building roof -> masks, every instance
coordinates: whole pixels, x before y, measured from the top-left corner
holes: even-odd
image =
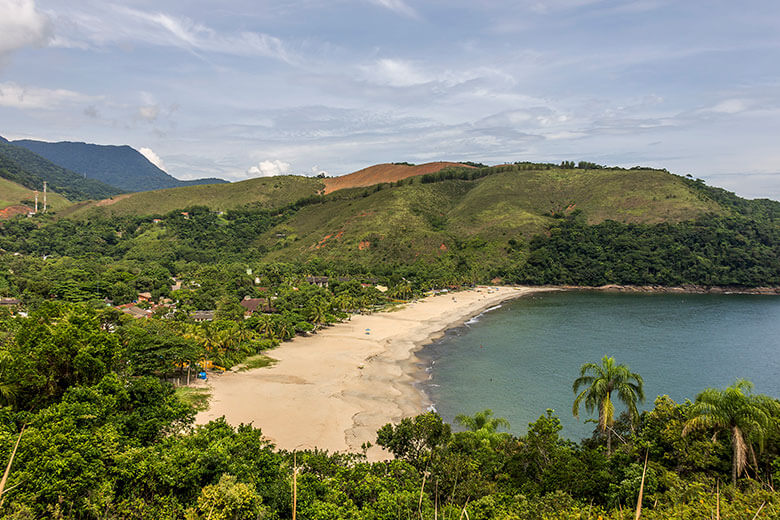
[[[14,298],[0,298],[0,305],[18,305],[22,302],[18,299]]]
[[[272,311],[273,309],[269,302],[269,300],[265,298],[246,298],[240,302],[241,306],[245,308],[248,313],[251,314],[259,310],[262,312]]]
[[[190,313],[190,318],[196,321],[210,321],[214,319],[215,311],[213,310],[197,310]]]
[[[143,309],[139,307],[133,306],[129,306],[131,307],[126,307],[121,309],[123,313],[125,313],[135,318],[145,318],[151,316],[151,311]]]

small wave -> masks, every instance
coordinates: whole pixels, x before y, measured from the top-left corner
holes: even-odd
[[[438,413],[438,412],[434,404],[431,404],[425,409],[430,412]]]
[[[498,304],[488,308],[479,314],[464,322],[464,325],[469,326],[478,322],[483,315],[489,312],[502,308],[502,304]]]
[[[432,383],[427,386],[434,387],[440,387],[440,385],[438,384],[434,384]]]

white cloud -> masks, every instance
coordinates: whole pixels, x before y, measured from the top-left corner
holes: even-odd
[[[48,17],[36,10],[34,0],[0,0],[0,60],[14,51],[27,46],[41,46],[46,44],[50,36],[50,23]]]
[[[261,162],[256,166],[252,166],[247,171],[247,175],[254,177],[265,177],[288,174],[290,170],[290,164],[279,160],[267,160]]]
[[[408,61],[395,59],[381,59],[369,66],[363,67],[363,69],[366,79],[372,83],[383,84],[395,87],[405,87],[423,84],[434,80],[435,78],[421,70],[412,63]]]
[[[414,19],[419,19],[419,13],[402,0],[370,0],[375,4],[379,5],[395,12]]]
[[[746,102],[740,99],[729,99],[723,101],[708,109],[705,110],[717,113],[731,114],[735,114],[744,111],[748,108]]]
[[[150,148],[143,147],[138,150],[145,157],[153,164],[162,170],[166,172],[166,167],[162,159]]]
[[[147,105],[141,106],[138,110],[140,117],[147,121],[151,122],[156,120],[158,118],[160,110],[158,105]]]
[[[195,52],[212,52],[242,56],[264,56],[292,63],[295,59],[280,39],[267,34],[248,31],[229,33],[219,32],[201,23],[185,17],[178,17],[161,12],[149,12],[116,5],[107,4],[101,8],[88,12],[69,12],[58,17],[58,32],[52,41],[52,45],[73,48],[142,42],[150,45],[175,47]]]
[[[91,99],[87,96],[70,90],[62,89],[51,89],[21,86],[12,82],[0,83],[0,106],[24,109],[40,109],[53,108],[60,105],[70,103],[80,102]]]
[[[311,169],[311,176],[316,176],[314,177],[321,175],[329,176],[329,175],[328,171],[321,169],[318,165],[314,165]]]

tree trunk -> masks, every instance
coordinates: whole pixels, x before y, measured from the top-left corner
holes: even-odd
[[[733,444],[732,449],[733,453],[732,460],[732,482],[735,488],[737,484],[737,471],[738,461],[737,446]]]
[[[606,430],[607,438],[607,457],[611,456],[611,445],[612,447],[611,438],[611,430],[608,426]]]

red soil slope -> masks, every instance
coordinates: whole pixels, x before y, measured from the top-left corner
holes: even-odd
[[[0,220],[9,219],[15,216],[20,215],[25,215],[31,211],[31,208],[23,205],[13,205],[3,208],[0,212]]]
[[[400,164],[381,164],[369,167],[347,175],[325,179],[325,194],[341,189],[369,186],[385,182],[393,182],[415,176],[436,172],[444,168],[451,166],[466,167],[462,164],[449,162],[434,162],[412,166]]]

